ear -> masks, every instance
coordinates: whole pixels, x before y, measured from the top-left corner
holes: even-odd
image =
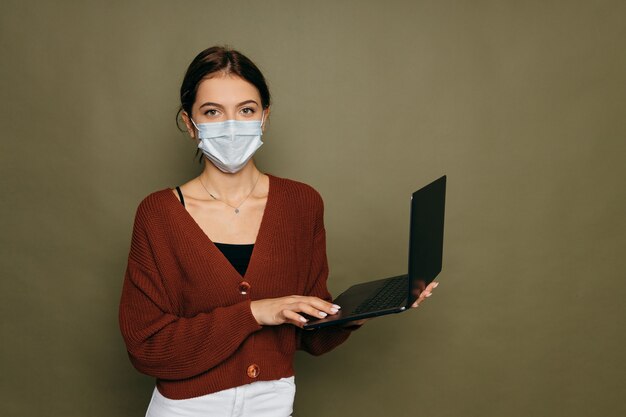
[[[193,125],[189,116],[186,111],[182,111],[181,113],[181,117],[183,121],[185,124],[188,134],[194,139],[196,138],[195,133],[196,135],[196,131],[194,125]]]
[[[262,132],[265,132],[266,127],[268,123],[269,118],[271,109],[272,108],[268,107],[264,109],[263,113]]]

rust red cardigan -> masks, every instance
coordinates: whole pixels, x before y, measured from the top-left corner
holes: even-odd
[[[120,328],[132,363],[140,372],[156,377],[158,390],[168,398],[179,399],[195,397],[261,380],[272,380],[293,375],[293,359],[296,349],[302,349],[316,355],[329,351],[347,339],[351,330],[340,328],[329,328],[305,332],[292,325],[260,326],[253,317],[250,307],[251,300],[294,295],[312,295],[331,301],[326,284],[328,274],[323,217],[323,203],[319,194],[308,185],[270,175],[269,195],[248,269],[244,278],[238,273],[183,207],[170,189],[155,192],[142,201],[137,210],[119,312]],[[243,281],[251,285],[246,294],[241,294],[240,285]]]

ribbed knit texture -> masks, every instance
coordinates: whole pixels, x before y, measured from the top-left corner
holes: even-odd
[[[140,372],[156,377],[158,390],[169,399],[181,399],[195,397],[261,380],[272,380],[293,375],[293,357],[296,349],[302,349],[316,355],[329,351],[347,339],[351,330],[334,327],[305,332],[292,325],[260,326],[251,313],[250,300],[296,295],[312,295],[331,301],[326,284],[328,273],[322,198],[312,187],[298,182],[269,175],[270,183],[268,199],[250,262],[244,278],[239,274],[188,213],[169,188],[149,195],[139,206],[136,215],[128,264],[122,292],[119,314],[120,327],[132,363]],[[247,369],[252,364],[259,366],[259,376],[254,379],[248,376]],[[238,286],[244,280],[251,286],[247,294],[242,295]]]

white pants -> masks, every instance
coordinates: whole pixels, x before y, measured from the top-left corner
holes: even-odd
[[[173,400],[165,397],[155,388],[145,417],[246,417],[250,416],[259,417],[286,417],[291,416],[295,394],[295,387],[294,376],[272,381],[260,381],[198,397],[180,400]]]

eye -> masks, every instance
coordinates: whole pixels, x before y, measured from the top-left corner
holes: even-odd
[[[217,109],[207,109],[204,113],[205,116],[214,117],[218,116],[219,112]]]
[[[245,107],[240,110],[240,112],[244,115],[249,116],[254,114],[256,112],[255,109],[254,109],[250,107]]]

